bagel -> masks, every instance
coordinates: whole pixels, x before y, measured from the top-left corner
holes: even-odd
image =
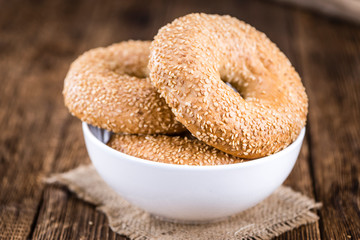
[[[97,48],[84,53],[72,63],[64,82],[64,88],[63,93],[65,104],[73,115],[87,123],[116,133],[143,134],[165,133],[169,134],[183,132],[185,129],[183,125],[176,120],[171,110],[160,96],[148,77],[148,69],[147,69],[150,41],[129,41],[115,44],[105,48]]]
[[[111,138],[107,145],[123,153],[147,160],[165,163],[183,165],[193,165],[197,166],[216,165],[230,164],[243,162],[243,159],[230,155],[208,145],[196,139],[192,139],[185,136],[149,135],[126,135],[114,134]]]
[[[253,159],[269,155],[283,149],[296,139],[306,122],[308,102],[306,93],[299,76],[285,55],[265,35],[249,25],[235,18],[227,16],[200,14],[189,14],[174,21],[160,29],[152,42],[149,62],[150,78],[170,107],[177,118],[196,138],[229,154],[243,158]],[[229,82],[238,92],[223,82]]]

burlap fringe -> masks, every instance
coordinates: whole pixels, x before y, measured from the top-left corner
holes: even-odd
[[[105,184],[97,173],[93,166],[82,166],[68,172],[60,174],[56,174],[45,180],[49,185],[55,183],[67,186],[69,190],[75,193],[79,198],[96,205],[98,210],[102,211],[108,218],[111,229],[119,234],[127,236],[132,239],[233,239],[260,239],[258,240],[270,239],[283,233],[305,224],[316,222],[319,218],[312,210],[320,208],[321,204],[303,195],[283,186],[278,189],[268,198],[256,206],[221,222],[215,223],[192,225],[166,222],[156,219],[147,213],[133,206],[124,200]]]

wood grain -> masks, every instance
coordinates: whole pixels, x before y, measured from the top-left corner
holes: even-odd
[[[45,25],[50,23],[41,22],[36,16],[41,16],[42,10],[32,6],[24,4],[24,8],[18,8],[18,2],[2,2],[0,6],[7,8],[0,24],[1,31],[0,66],[1,81],[0,122],[1,129],[0,142],[0,166],[0,207],[1,211],[0,220],[1,229],[0,238],[7,239],[24,239],[30,234],[33,221],[37,214],[41,199],[42,187],[41,180],[50,170],[51,163],[56,150],[57,144],[60,140],[60,127],[67,115],[64,110],[62,115],[54,111],[59,108],[63,103],[53,96],[60,95],[58,91],[62,84],[57,81],[57,72],[52,71],[53,64],[61,60],[65,55],[52,58],[44,54],[44,50],[52,43],[47,42],[47,35],[43,32]],[[56,51],[63,46],[59,42],[51,51]]]
[[[311,224],[281,235],[277,239],[360,239],[360,185],[360,128],[358,123],[360,94],[360,27],[265,1],[241,1],[231,0],[200,2],[190,0],[165,2],[167,1],[153,0],[145,4],[141,0],[123,1],[87,1],[83,0],[25,1],[10,1],[0,0],[0,132],[0,232],[0,239],[123,239],[127,237],[117,235],[110,230],[105,216],[90,205],[79,200],[65,189],[54,186],[43,186],[42,179],[52,173],[66,171],[81,164],[89,163],[82,136],[80,122],[69,115],[63,104],[61,92],[64,77],[71,62],[82,52],[91,48],[129,39],[151,39],[156,33],[158,28],[177,17],[193,12],[228,14],[244,20],[267,34],[290,59],[303,78],[310,100],[310,109],[307,135],[298,162],[285,184],[323,203],[323,207],[319,212],[321,218],[319,224]]]
[[[347,25],[342,22],[330,22],[324,19],[317,19],[312,16],[299,13],[297,17],[297,28],[299,38],[297,42],[303,70],[304,79],[310,99],[309,130],[311,136],[310,147],[315,190],[315,195],[318,200],[323,202],[324,206],[320,211],[322,231],[322,238],[327,239],[360,239],[360,189],[359,185],[360,177],[359,161],[360,145],[360,134],[358,120],[360,116],[359,97],[360,83],[359,79],[360,73],[360,31],[359,27]]]
[[[80,44],[74,44],[73,48],[80,52],[96,46],[105,46],[115,42],[131,39],[150,39],[161,25],[159,16],[157,11],[151,11],[147,8],[138,9],[139,3],[135,1],[134,2],[125,4],[119,1],[115,1],[90,5],[86,1],[82,1],[76,11],[72,12],[73,15],[86,16],[86,19],[78,20],[83,27],[80,31],[81,39],[79,39]],[[127,237],[118,235],[111,231],[105,216],[101,213],[96,211],[93,206],[84,203],[68,192],[54,187],[46,187],[43,199],[43,203],[39,212],[32,237],[35,239],[124,239]],[[71,169],[80,164],[89,163],[83,140],[80,121],[77,119],[69,117],[63,126],[61,139],[64,141],[59,142],[58,149],[61,149],[54,158],[52,169],[53,172],[62,172]],[[160,11],[162,4],[160,1],[152,1],[151,5]],[[86,9],[92,14],[86,15],[83,9]],[[57,41],[56,36],[53,36],[53,41]],[[71,27],[66,31],[72,31]],[[64,76],[66,72],[60,74]],[[63,82],[63,77],[59,81]],[[73,58],[78,57],[75,54]],[[69,65],[71,61],[66,62]],[[69,3],[61,3],[65,5]]]

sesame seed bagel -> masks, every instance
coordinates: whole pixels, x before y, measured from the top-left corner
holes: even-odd
[[[184,126],[176,120],[171,110],[160,96],[148,77],[148,69],[147,69],[150,41],[129,41],[116,44],[103,48],[97,48],[86,52],[73,62],[65,79],[63,92],[65,103],[71,113],[83,121],[94,126],[118,133],[143,134],[166,133],[176,133],[185,131]]]
[[[123,153],[147,160],[158,162],[182,165],[193,165],[197,166],[230,164],[243,162],[244,160],[240,158],[227,154],[196,139],[180,136],[154,135],[123,135],[117,134],[112,136],[108,144],[107,145]]]
[[[254,159],[275,153],[284,148],[297,138],[301,129],[305,127],[308,103],[307,97],[299,76],[285,55],[265,35],[249,25],[235,18],[227,16],[200,14],[190,14],[175,20],[160,29],[151,45],[151,50],[149,62],[150,78],[173,111],[178,120],[198,139],[227,153],[243,158]],[[223,81],[230,83],[238,92],[235,91]]]

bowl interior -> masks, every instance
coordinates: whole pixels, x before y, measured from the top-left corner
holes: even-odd
[[[305,132],[304,128],[299,136],[293,143],[283,150],[275,154],[262,158],[241,163],[210,166],[196,166],[180,165],[150,161],[128,155],[111,148],[105,144],[112,133],[92,127],[83,122],[84,136],[89,155],[97,171],[106,183],[127,201],[152,214],[167,219],[173,219],[177,221],[206,221],[223,218],[242,211],[257,204],[271,194],[275,189],[281,185],[291,171],[297,159]]]
[[[198,170],[201,169],[214,169],[212,170],[223,168],[245,167],[247,166],[260,164],[265,161],[269,161],[277,159],[287,154],[295,149],[299,145],[301,145],[306,131],[305,127],[302,129],[297,139],[284,149],[278,152],[268,156],[239,163],[229,164],[224,165],[206,166],[197,166],[181,165],[165,163],[152,161],[136,157],[123,153],[112,148],[106,145],[110,138],[113,133],[103,129],[98,128],[84,122],[82,124],[84,135],[92,141],[100,148],[106,151],[109,151],[116,155],[121,159],[125,158],[134,161],[145,164],[149,164],[156,165],[160,167],[177,168],[184,168],[189,169],[193,168]]]

